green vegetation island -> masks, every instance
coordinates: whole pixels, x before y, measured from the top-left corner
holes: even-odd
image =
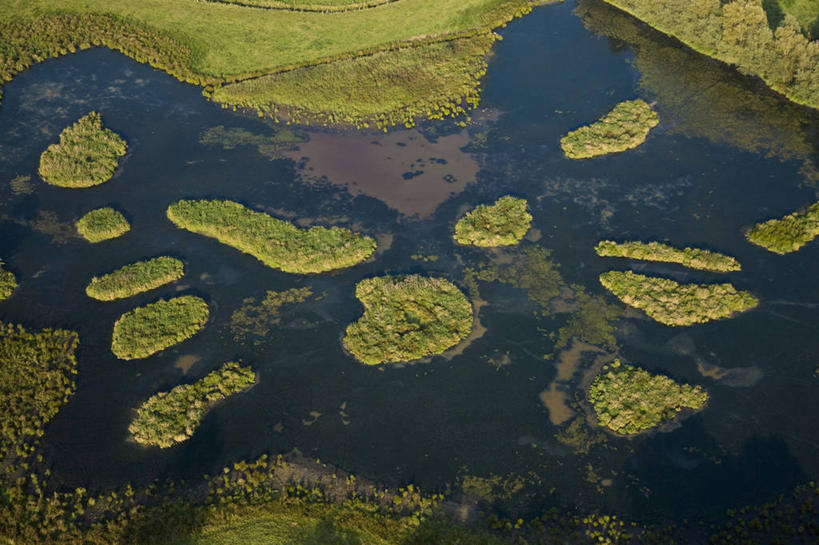
[[[478,83],[486,68],[486,56],[496,37],[492,30],[532,11],[530,0],[411,0],[359,2],[272,2],[261,0],[223,2],[191,0],[143,0],[136,3],[126,0],[33,0],[10,3],[0,13],[0,40],[6,52],[0,59],[0,81],[7,81],[39,61],[95,46],[105,46],[169,73],[180,80],[202,86],[204,95],[229,107],[251,107],[278,120],[383,128],[400,123],[411,125],[417,118],[457,116],[477,103]]]
[[[0,301],[4,300],[10,297],[18,285],[15,275],[11,272],[3,268],[3,262],[0,260]]]
[[[129,360],[146,358],[169,347],[177,344],[193,336],[203,328],[209,317],[208,304],[198,296],[182,296],[170,299],[158,301],[132,310],[122,315],[114,325],[111,350],[120,359]]]
[[[356,297],[364,304],[365,311],[361,318],[347,327],[342,345],[359,361],[367,365],[396,362],[406,362],[442,353],[465,339],[470,333],[473,323],[473,313],[472,306],[466,296],[448,280],[417,275],[402,276],[386,276],[364,279],[356,285]]]
[[[741,270],[741,265],[735,258],[719,253],[706,250],[688,247],[681,249],[657,242],[644,243],[637,241],[632,241],[619,243],[608,240],[603,240],[595,248],[596,253],[602,257],[620,257],[637,260],[674,263],[695,269],[714,272],[729,272]]]
[[[513,245],[519,243],[529,229],[532,217],[527,208],[527,200],[510,196],[500,197],[493,205],[480,205],[468,213],[456,223],[453,238],[458,244],[485,247],[492,247]]]
[[[718,284],[680,284],[670,279],[646,276],[628,271],[610,271],[600,275],[600,283],[625,304],[644,311],[651,318],[663,324],[671,326],[686,326],[725,318],[752,309],[758,305],[758,299],[748,292],[738,291],[730,283]]]
[[[644,143],[650,130],[659,123],[658,116],[647,103],[639,99],[620,103],[598,121],[570,132],[560,139],[561,147],[566,157],[572,159],[585,159],[629,150],[635,148]]]
[[[180,279],[184,274],[184,264],[176,258],[164,256],[138,262],[124,266],[117,270],[100,277],[94,277],[86,288],[86,294],[90,297],[102,301],[112,301],[118,299],[127,298],[151,290]]]
[[[88,188],[104,183],[112,178],[121,158],[126,153],[127,147],[126,142],[117,134],[103,126],[100,114],[96,112],[91,112],[69,127],[63,130],[59,137],[59,144],[51,144],[40,156],[39,173],[42,179],[49,184],[69,188]]]
[[[695,51],[734,66],[742,73],[758,76],[772,89],[796,103],[819,109],[819,10],[815,1],[805,0],[701,0],[680,3],[674,0],[603,0],[609,4],[629,13],[658,30],[677,39]]]
[[[213,200],[182,200],[171,205],[167,210],[167,217],[178,227],[216,239],[220,242],[251,255],[269,267],[289,273],[307,274],[324,272],[353,266],[369,258],[375,250],[377,244],[373,238],[353,232],[344,228],[315,226],[308,229],[301,229],[288,222],[251,210],[236,202]]]
[[[178,386],[169,391],[155,394],[138,408],[136,416],[129,427],[129,431],[136,442],[142,445],[166,448],[185,441],[192,436],[206,414],[214,405],[230,396],[247,390],[256,383],[256,377],[253,371],[234,362],[227,362],[219,369],[214,371],[192,384]]]
[[[587,400],[591,405],[599,424],[617,434],[630,435],[641,433],[662,425],[676,418],[684,408],[696,412],[704,408],[709,396],[701,387],[678,383],[668,377],[660,375],[652,375],[648,371],[616,361],[603,367],[602,372],[594,379],[587,392]]]
[[[781,255],[799,250],[803,246],[819,236],[819,203],[815,203],[805,210],[800,212],[795,212],[780,219],[772,219],[756,225],[745,236],[749,241],[770,251]]]
[[[76,223],[77,232],[88,241],[92,243],[96,243],[119,237],[128,232],[131,228],[129,223],[125,217],[118,211],[110,207],[105,207],[98,209],[92,210],[80,218]]]

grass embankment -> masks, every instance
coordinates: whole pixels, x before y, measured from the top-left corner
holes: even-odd
[[[89,242],[95,243],[119,237],[126,233],[130,230],[130,225],[124,216],[120,212],[108,207],[92,210],[86,214],[76,222],[77,232]]]
[[[127,145],[121,137],[112,131],[103,127],[101,117],[97,112],[91,112],[63,131],[59,136],[60,142],[49,146],[40,158],[39,173],[44,181],[55,186],[71,188],[86,188],[104,183],[112,178],[121,157],[126,153]]]
[[[610,271],[600,275],[601,284],[627,305],[643,310],[652,319],[669,326],[685,326],[729,317],[757,306],[758,300],[748,292],[738,291],[730,284],[681,284],[669,279],[645,276],[628,271]]]
[[[471,245],[483,247],[494,247],[518,244],[528,230],[533,216],[527,211],[527,200],[505,195],[491,205],[480,205],[468,213],[456,223],[453,237],[456,242],[463,245]]]
[[[702,409],[708,400],[708,394],[698,386],[680,384],[665,376],[652,374],[642,369],[622,364],[617,360],[612,364],[605,366],[601,374],[595,378],[589,388],[587,398],[594,410],[599,424],[618,434],[627,435],[640,433],[661,425],[673,419],[684,409],[696,411]]]
[[[35,442],[42,436],[46,425],[73,394],[75,389],[76,362],[75,353],[79,341],[75,332],[47,329],[34,333],[28,332],[20,326],[0,323],[0,470],[5,470],[15,457],[29,455]]]
[[[191,437],[207,412],[215,404],[234,394],[244,391],[255,384],[256,378],[253,371],[234,362],[228,362],[219,369],[210,373],[193,384],[178,386],[169,391],[155,394],[139,407],[135,418],[128,428],[135,442],[147,446],[155,446],[166,448],[185,441]]]
[[[801,212],[796,212],[779,219],[772,219],[756,225],[745,235],[749,241],[770,251],[779,254],[784,254],[796,251],[819,235],[819,203],[815,203],[806,210]]]
[[[711,251],[688,247],[680,249],[658,242],[645,243],[636,241],[618,243],[610,240],[603,240],[594,249],[600,257],[621,257],[630,259],[659,262],[674,263],[695,269],[716,272],[728,272],[741,270],[741,264],[734,258],[726,255]]]
[[[102,301],[112,301],[117,299],[126,298],[154,289],[177,280],[184,275],[184,264],[179,260],[171,257],[163,256],[127,265],[101,277],[94,277],[86,288],[86,294],[90,297]]]
[[[644,143],[650,130],[660,122],[657,115],[644,100],[637,99],[620,103],[612,110],[597,122],[570,132],[559,141],[566,157],[573,159],[582,159],[620,152],[635,148]]]
[[[356,296],[365,307],[364,315],[357,321],[347,327],[343,345],[357,360],[368,365],[392,362],[405,362],[441,353],[454,346],[467,337],[473,325],[472,306],[466,297],[456,286],[444,279],[411,275],[407,276],[386,276],[364,279],[356,285]]]
[[[269,267],[291,273],[318,273],[353,266],[370,257],[376,248],[376,240],[343,228],[314,226],[308,229],[301,229],[286,221],[274,218],[264,213],[253,211],[238,203],[230,201],[207,200],[195,201],[183,200],[172,204],[167,211],[168,218],[178,227],[216,239],[221,242],[253,256]]]
[[[2,268],[3,262],[0,260],[0,301],[4,300],[10,297],[18,285],[17,280],[14,274]]]
[[[272,9],[285,9],[301,11],[336,12],[365,9],[375,7],[394,2],[400,0],[367,0],[363,1],[359,0],[205,0],[209,1]]]
[[[209,318],[209,309],[206,301],[194,296],[182,296],[166,300],[162,300],[130,311],[122,315],[115,323],[112,338],[112,352],[119,358],[124,360],[141,359],[188,339],[200,331]]]

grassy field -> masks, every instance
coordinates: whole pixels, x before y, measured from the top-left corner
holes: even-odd
[[[660,122],[657,115],[646,102],[638,99],[621,103],[598,121],[590,125],[572,131],[560,139],[560,143],[566,157],[573,159],[584,159],[612,153],[622,152],[639,146],[644,143],[650,130]]]
[[[657,242],[646,243],[635,241],[618,243],[613,241],[606,240],[600,242],[595,248],[596,253],[602,257],[621,257],[631,259],[681,264],[687,267],[702,270],[716,272],[728,272],[741,270],[741,266],[735,258],[711,251],[688,247],[681,249]]]
[[[283,9],[303,11],[338,12],[342,11],[366,9],[394,2],[400,0],[283,0],[206,0],[208,1],[219,2],[227,4],[235,4],[247,6],[254,6],[262,8],[277,9]]]
[[[521,240],[528,230],[533,216],[527,211],[527,200],[508,196],[504,196],[491,205],[480,205],[468,213],[456,223],[453,238],[458,244],[485,247],[507,246],[516,244]]]
[[[117,299],[126,298],[154,289],[177,280],[184,275],[184,264],[179,260],[171,257],[164,256],[127,265],[115,271],[100,277],[94,277],[86,288],[86,294],[90,297],[102,301],[112,301]]]
[[[130,230],[130,225],[124,216],[120,212],[108,207],[93,210],[87,213],[76,222],[76,227],[79,234],[91,243],[95,243],[119,237],[126,233]]]
[[[799,250],[803,246],[819,236],[819,203],[815,203],[805,210],[788,215],[780,219],[772,219],[754,226],[745,236],[749,241],[770,251],[781,255]]]

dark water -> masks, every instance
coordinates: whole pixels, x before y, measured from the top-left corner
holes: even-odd
[[[392,485],[416,483],[429,492],[445,490],[464,475],[519,477],[527,484],[518,509],[533,511],[552,504],[604,509],[637,518],[711,517],[730,506],[762,502],[804,480],[819,477],[819,379],[814,378],[819,352],[819,245],[812,244],[793,255],[778,256],[746,243],[741,229],[760,220],[785,214],[817,199],[811,167],[818,157],[816,115],[786,104],[754,82],[689,53],[595,2],[545,6],[506,28],[490,62],[481,114],[462,136],[453,124],[429,125],[420,131],[444,160],[475,162],[474,182],[444,201],[431,217],[409,218],[369,195],[332,182],[337,171],[311,172],[325,181],[309,181],[300,152],[272,161],[251,145],[229,149],[198,143],[203,130],[220,125],[272,136],[276,128],[203,101],[199,90],[109,51],[95,50],[38,65],[5,86],[0,115],[0,196],[2,207],[0,255],[20,281],[20,289],[0,307],[0,319],[33,328],[58,326],[76,330],[80,336],[78,392],[49,427],[43,444],[58,482],[97,490],[160,478],[194,479],[234,461],[292,449]],[[538,397],[555,379],[560,356],[549,334],[565,323],[567,314],[541,318],[525,292],[502,284],[481,284],[483,335],[453,358],[403,366],[367,369],[343,353],[340,343],[346,325],[361,315],[353,287],[361,278],[384,273],[422,272],[462,282],[462,267],[503,258],[495,253],[455,248],[449,234],[461,210],[509,193],[528,198],[540,239],[523,245],[549,248],[565,282],[603,296],[596,276],[623,263],[597,258],[592,249],[600,238],[657,240],[716,249],[737,257],[744,267],[729,280],[761,298],[758,309],[733,319],[679,329],[630,316],[618,331],[619,357],[709,389],[709,407],[670,431],[629,440],[610,437],[584,454],[555,440],[559,430]],[[370,262],[335,274],[308,276],[281,274],[217,242],[177,230],[164,217],[166,206],[179,198],[228,198],[284,216],[354,227],[370,234],[392,235],[392,245]],[[260,384],[212,411],[191,440],[170,450],[145,449],[127,441],[132,410],[153,393],[202,376],[225,361],[238,359],[259,371]],[[95,189],[71,191],[45,185],[35,175],[40,152],[69,124],[92,109],[101,111],[106,125],[126,137],[130,150],[115,179]],[[108,350],[115,318],[132,307],[177,293],[195,293],[211,302],[212,320],[202,334],[143,361],[120,362]],[[580,163],[562,158],[558,137],[601,116],[618,102],[636,97],[654,101],[662,122],[640,149]],[[142,258],[168,254],[186,262],[186,276],[177,284],[125,301],[99,304],[83,294],[89,278]],[[234,342],[229,318],[245,299],[304,285],[324,296],[290,309],[258,344]],[[133,230],[120,239],[96,245],[43,232],[101,205],[114,205],[128,216]],[[390,157],[422,137],[414,132],[370,138]],[[723,279],[668,266],[649,265],[638,268],[690,281]],[[33,193],[14,195],[6,182],[19,175],[32,175]],[[565,385],[571,400],[589,358]],[[183,356],[201,358],[185,373],[175,363]],[[444,142],[461,137],[472,156]],[[325,147],[360,135],[325,137]],[[703,375],[702,369],[723,368],[723,379]],[[418,254],[438,256],[436,261],[412,260]]]

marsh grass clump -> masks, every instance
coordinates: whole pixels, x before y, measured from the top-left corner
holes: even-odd
[[[441,353],[456,345],[468,336],[473,324],[472,306],[466,297],[455,285],[444,279],[411,275],[407,276],[386,276],[364,279],[356,285],[356,296],[365,307],[364,316],[347,327],[343,345],[357,360],[368,365],[393,362],[405,362]]]
[[[505,195],[491,205],[480,205],[468,213],[456,223],[453,239],[460,244],[484,247],[493,247],[518,244],[528,230],[533,216],[527,211],[527,200]]]
[[[18,285],[15,275],[11,272],[2,268],[4,262],[0,261],[0,301],[9,298]]]
[[[806,210],[788,215],[780,219],[772,219],[757,225],[745,235],[749,241],[770,251],[781,255],[799,250],[803,246],[819,236],[819,203],[815,203]]]
[[[94,277],[86,288],[86,294],[90,297],[102,301],[112,301],[117,299],[126,298],[154,289],[177,280],[184,275],[184,264],[179,260],[171,257],[163,256],[130,264],[108,274],[98,277]]]
[[[210,373],[193,384],[178,386],[169,391],[155,394],[139,407],[136,416],[129,427],[129,431],[136,442],[142,445],[166,448],[185,441],[192,436],[206,414],[214,405],[230,396],[249,389],[256,383],[256,375],[250,368],[244,368],[234,362],[228,362],[219,369]]]
[[[221,242],[253,256],[269,267],[291,273],[319,273],[353,266],[370,257],[376,249],[376,240],[344,228],[315,226],[308,229],[301,229],[288,222],[251,210],[236,202],[213,200],[182,200],[171,205],[167,211],[168,218],[178,227],[216,239]]]
[[[601,284],[627,305],[643,310],[652,319],[669,326],[686,326],[729,317],[757,306],[758,301],[750,292],[738,291],[730,283],[718,284],[680,284],[670,279],[646,276],[628,271],[610,271],[600,275]]]
[[[645,101],[639,99],[620,103],[611,111],[598,121],[588,126],[582,127],[569,133],[561,139],[560,143],[566,157],[572,159],[584,159],[612,153],[622,152],[639,146],[645,141],[650,130],[658,124],[659,120],[657,115]]]
[[[102,184],[112,178],[121,157],[125,155],[127,146],[124,140],[114,132],[103,127],[100,113],[92,112],[61,132],[59,144],[51,144],[40,157],[39,174],[44,181],[55,186],[71,188],[86,188]]]
[[[119,358],[125,360],[142,359],[190,338],[202,329],[209,317],[209,309],[207,303],[199,297],[191,296],[183,296],[161,301],[131,310],[120,317],[114,325],[112,340],[112,352]]]
[[[86,214],[76,222],[77,232],[91,243],[95,243],[119,237],[126,233],[130,230],[130,225],[126,218],[118,211],[109,207],[92,210]]]
[[[302,287],[279,292],[269,290],[261,301],[254,298],[247,298],[243,300],[243,305],[231,314],[230,327],[234,342],[241,343],[250,336],[254,336],[257,343],[268,335],[272,326],[278,325],[281,321],[281,315],[284,307],[304,302],[313,296],[312,288],[308,287]]]
[[[599,424],[620,435],[630,435],[640,433],[664,424],[675,418],[685,409],[697,411],[704,407],[708,399],[708,395],[701,387],[678,383],[666,376],[652,374],[642,369],[615,361],[611,364],[603,367],[602,373],[596,377],[588,389],[587,398],[593,409]]]
[[[636,241],[618,243],[610,240],[603,240],[594,249],[600,257],[621,257],[631,259],[679,264],[694,269],[717,272],[728,272],[741,270],[741,265],[735,258],[715,252],[688,247],[680,249],[658,242],[645,243]]]

